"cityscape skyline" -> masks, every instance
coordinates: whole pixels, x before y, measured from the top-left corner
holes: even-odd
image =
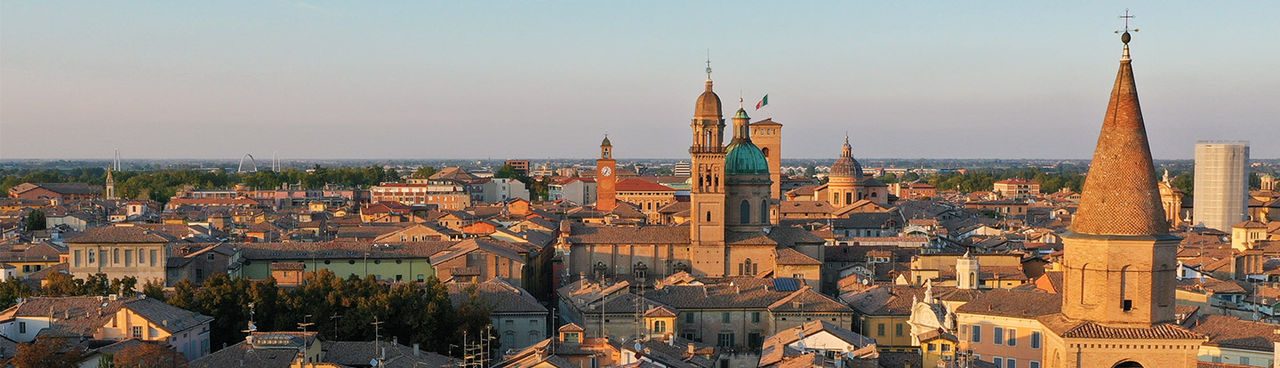
[[[235,158],[246,154],[312,159],[590,158],[598,139],[607,133],[618,146],[618,158],[679,158],[685,142],[664,138],[687,129],[688,107],[702,83],[702,60],[709,48],[715,77],[730,110],[740,90],[753,120],[771,116],[788,126],[786,158],[835,158],[843,133],[849,131],[856,155],[887,158],[1086,159],[1097,137],[1091,133],[1102,114],[1096,96],[1110,86],[1105,76],[1116,59],[1111,30],[1121,27],[1113,5],[1041,6],[1015,3],[968,5],[822,4],[801,8],[755,3],[732,8],[705,3],[651,7],[609,4],[395,4],[369,8],[293,1],[259,4],[246,14],[230,6],[98,4],[67,9],[56,4],[3,3],[0,75],[0,159],[109,157],[117,147],[129,158]],[[1280,51],[1246,46],[1273,40],[1280,29],[1262,18],[1266,12],[1212,4],[1133,3],[1144,41],[1138,48],[1152,149],[1156,159],[1191,159],[1197,140],[1241,140],[1280,132],[1274,95],[1280,79],[1266,68],[1280,63]],[[785,34],[766,27],[725,28],[693,21],[709,14],[752,21],[767,13],[774,25],[791,26]],[[38,136],[48,129],[82,133],[64,135],[65,145],[37,145],[17,137]],[[1280,157],[1280,147],[1254,138],[1252,154],[1259,159]],[[750,109],[763,93],[771,96],[770,112]],[[319,144],[336,138],[377,144]],[[999,145],[965,144],[982,139],[999,139]],[[151,15],[134,21],[128,17],[139,12]],[[201,11],[198,22],[183,19]]]

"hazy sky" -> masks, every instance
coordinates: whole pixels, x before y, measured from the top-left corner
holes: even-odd
[[[836,157],[846,130],[860,158],[1088,158],[1093,150],[1120,53],[1117,16],[1127,5],[1136,15],[1134,66],[1153,151],[1157,158],[1191,158],[1196,139],[1250,139],[1254,158],[1280,158],[1280,2],[1008,2],[578,1],[443,1],[439,2],[185,1],[118,2],[4,1],[0,3],[0,158],[108,158],[117,146],[125,158],[237,158],[246,153],[268,158],[276,150],[281,158],[505,158],[594,157],[602,134],[609,133],[618,157],[650,158],[687,157],[689,121],[703,82],[703,59],[710,48],[717,90],[730,116],[741,92],[754,119],[768,116],[749,107],[767,91],[773,117],[785,125],[783,155],[794,158]]]

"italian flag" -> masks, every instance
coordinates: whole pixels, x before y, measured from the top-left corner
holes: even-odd
[[[760,110],[760,109],[768,104],[768,96],[767,94],[762,97],[762,99],[758,101],[755,107],[756,110]]]

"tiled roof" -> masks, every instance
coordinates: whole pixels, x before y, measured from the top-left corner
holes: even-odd
[[[770,305],[769,310],[775,313],[781,312],[802,313],[824,312],[845,313],[853,313],[852,309],[845,305],[826,296],[819,293],[811,288],[804,287],[799,290],[793,292]]]
[[[794,249],[788,248],[782,248],[777,250],[777,254],[776,263],[780,265],[820,265],[823,263]]]
[[[689,244],[690,230],[687,225],[675,226],[608,226],[573,223],[568,242],[576,244],[604,244],[627,243],[652,244]]]
[[[863,291],[842,295],[841,300],[860,313],[870,315],[895,315],[902,316],[909,315],[913,304],[913,300],[923,299],[924,288],[898,285],[879,285]]]
[[[447,241],[391,243],[377,243],[365,242],[339,241],[306,243],[243,243],[235,244],[240,250],[243,258],[249,260],[299,260],[322,259],[350,259],[367,257],[376,259],[413,258],[427,258],[456,243]]]
[[[376,345],[374,341],[321,341],[323,348],[326,352],[324,361],[352,367],[367,366],[370,361],[385,352],[384,360],[385,364],[379,367],[392,368],[439,367],[450,366],[457,363],[452,358],[432,352],[422,351],[414,351],[414,348],[396,343],[381,342]],[[383,350],[375,349],[375,346]]]
[[[272,368],[285,368],[290,367],[293,360],[298,354],[297,349],[255,349],[243,340],[235,344],[189,362],[189,368],[213,368],[236,367]]]
[[[745,277],[733,277],[717,280],[716,283],[700,285],[680,285],[668,286],[644,293],[646,298],[678,310],[687,310],[731,308],[765,309],[797,293],[807,294],[811,293],[831,304],[823,304],[807,295],[797,295],[797,301],[811,306],[839,310],[842,305],[808,289],[791,292],[781,292],[772,288],[773,283],[772,279],[761,279]]]
[[[540,304],[531,294],[524,290],[498,278],[479,283],[473,284],[447,283],[451,300],[455,305],[459,305],[469,297],[468,292],[474,285],[477,296],[492,308],[492,313],[498,314],[509,313],[547,313],[547,309]]]
[[[1258,351],[1274,352],[1274,343],[1280,342],[1280,336],[1275,333],[1280,325],[1254,321],[1247,321],[1233,316],[1217,315],[1205,315],[1183,323],[1193,332],[1205,335],[1209,339],[1208,344],[1223,347],[1244,349]]]
[[[59,194],[99,194],[104,190],[103,187],[82,183],[38,183],[35,185]]]
[[[1180,326],[1173,324],[1160,324],[1149,327],[1110,327],[1087,321],[1076,321],[1068,319],[1063,314],[1054,314],[1036,318],[1048,328],[1064,338],[1101,339],[1135,339],[1158,340],[1201,340],[1204,336]]]
[[[1021,318],[1032,318],[1059,313],[1061,309],[1061,294],[1053,294],[1029,290],[1028,291],[1018,290],[995,289],[986,291],[967,303],[956,309],[956,313],[960,313]]]
[[[79,235],[72,238],[66,242],[70,243],[165,243],[176,240],[164,233],[149,230],[141,227],[123,225],[121,226],[113,226],[90,228],[87,229]]]
[[[1171,324],[1162,324],[1147,328],[1123,328],[1109,327],[1091,322],[1087,322],[1074,327],[1062,335],[1066,338],[1125,339],[1200,339],[1202,336],[1179,326]]]
[[[1079,207],[1072,220],[1071,229],[1075,233],[1099,235],[1154,235],[1167,234],[1169,227],[1165,219],[1146,131],[1140,106],[1131,64],[1127,59],[1121,62],[1106,111],[1096,148],[1083,188]]]
[[[176,307],[154,299],[146,298],[130,299],[123,304],[123,308],[131,310],[155,324],[160,325],[161,329],[174,333],[197,327],[202,324],[211,322],[214,318]]]
[[[785,201],[779,204],[779,209],[782,214],[797,213],[831,213],[835,208],[825,201],[799,200],[795,200],[793,201]]]
[[[636,178],[628,178],[618,181],[615,185],[616,191],[621,192],[639,192],[643,191],[648,192],[674,192],[675,189],[652,181]]]

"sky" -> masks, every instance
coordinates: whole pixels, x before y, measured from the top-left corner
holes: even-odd
[[[587,158],[597,156],[599,140],[607,133],[619,158],[687,158],[691,115],[705,78],[704,61],[710,53],[716,89],[731,116],[741,95],[753,120],[770,116],[784,125],[784,158],[834,158],[847,131],[856,156],[871,158],[1090,158],[1121,53],[1119,14],[1129,7],[1134,15],[1133,64],[1153,153],[1156,159],[1190,159],[1197,140],[1249,140],[1254,158],[1280,158],[1280,41],[1279,2],[1127,1],[1123,2],[677,1],[439,1],[331,2],[291,1],[0,1],[0,158],[109,158],[116,148],[124,158],[238,158],[242,156],[293,158]],[[754,102],[768,93],[768,110],[755,111]]]

